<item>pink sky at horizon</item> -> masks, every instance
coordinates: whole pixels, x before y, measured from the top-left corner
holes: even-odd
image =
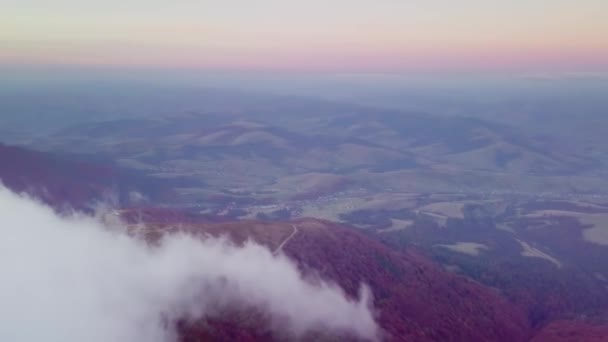
[[[608,2],[597,0],[536,0],[507,2],[474,0],[461,0],[456,4],[447,0],[430,0],[426,2],[387,0],[346,0],[295,2],[272,0],[245,3],[236,1],[185,0],[178,2],[132,0],[126,4],[116,0],[98,1],[58,0],[51,4],[38,4],[33,0],[3,0],[8,2],[0,14],[0,65],[169,67],[215,69],[383,72],[421,70],[509,70],[608,71],[608,22],[604,19],[608,10]]]

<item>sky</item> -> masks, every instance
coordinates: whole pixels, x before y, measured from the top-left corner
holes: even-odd
[[[608,0],[458,0],[310,0],[306,1],[264,0],[248,1],[238,0],[129,0],[57,0],[53,1],[21,0],[0,0],[0,65],[63,66],[103,66],[202,69],[211,70],[283,70],[349,72],[393,72],[423,70],[506,70],[591,72],[608,70]]]

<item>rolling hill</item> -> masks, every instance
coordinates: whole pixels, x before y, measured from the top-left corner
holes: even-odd
[[[24,148],[0,144],[0,181],[8,188],[16,192],[25,192],[57,208],[88,210],[93,209],[94,205],[106,201],[121,205],[151,200],[155,201],[172,197],[172,189],[152,179],[138,176],[132,172],[114,167],[111,163],[107,164],[52,154],[28,150]]]

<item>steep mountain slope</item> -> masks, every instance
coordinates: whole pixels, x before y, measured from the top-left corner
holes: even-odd
[[[608,325],[596,325],[587,323],[582,321],[566,320],[560,320],[551,323],[541,330],[530,342],[604,342],[608,341]]]
[[[462,200],[455,196],[443,198],[439,195],[430,205],[424,197],[410,209],[383,207],[357,211],[342,218],[354,226],[367,227],[366,231],[394,248],[406,251],[413,245],[450,271],[466,276],[488,287],[499,289],[508,300],[525,311],[533,330],[544,336],[550,333],[582,337],[574,340],[586,341],[583,336],[598,335],[593,331],[602,331],[608,312],[608,281],[607,277],[608,243],[605,239],[608,208],[600,197],[595,203],[582,200],[513,199],[481,198]]]
[[[335,280],[350,293],[355,293],[358,282],[368,283],[374,292],[379,313],[379,321],[393,339],[407,341],[469,340],[507,340],[514,341],[525,340],[527,336],[527,324],[522,312],[511,306],[496,293],[473,282],[444,271],[414,251],[397,253],[351,230],[325,222],[307,220],[298,222],[305,234],[295,236],[285,248],[286,253],[303,264],[318,270],[323,274]]]
[[[510,304],[496,292],[464,278],[443,270],[415,251],[396,252],[360,233],[329,222],[310,219],[303,219],[290,222],[269,222],[248,221],[217,223],[189,223],[180,227],[195,234],[227,235],[239,244],[250,238],[263,244],[277,253],[283,252],[293,259],[305,274],[331,280],[340,285],[352,298],[357,297],[361,284],[367,284],[372,290],[379,323],[384,331],[386,341],[526,341],[531,333],[524,313]],[[184,341],[197,341],[193,336],[226,338],[226,329],[241,331],[242,336],[264,336],[263,340],[268,340],[264,326],[246,323],[256,319],[260,313],[255,311],[240,312],[235,315],[228,316],[226,322],[205,321],[181,325]],[[161,216],[147,216],[150,237],[154,238],[168,229],[166,217]],[[236,317],[241,322],[244,326],[232,321]],[[200,328],[212,326],[212,330]]]

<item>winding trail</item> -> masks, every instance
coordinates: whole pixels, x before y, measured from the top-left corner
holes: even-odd
[[[292,224],[293,231],[290,236],[289,236],[273,251],[273,255],[277,255],[280,251],[281,252],[284,246],[298,233],[298,229],[297,226]]]

